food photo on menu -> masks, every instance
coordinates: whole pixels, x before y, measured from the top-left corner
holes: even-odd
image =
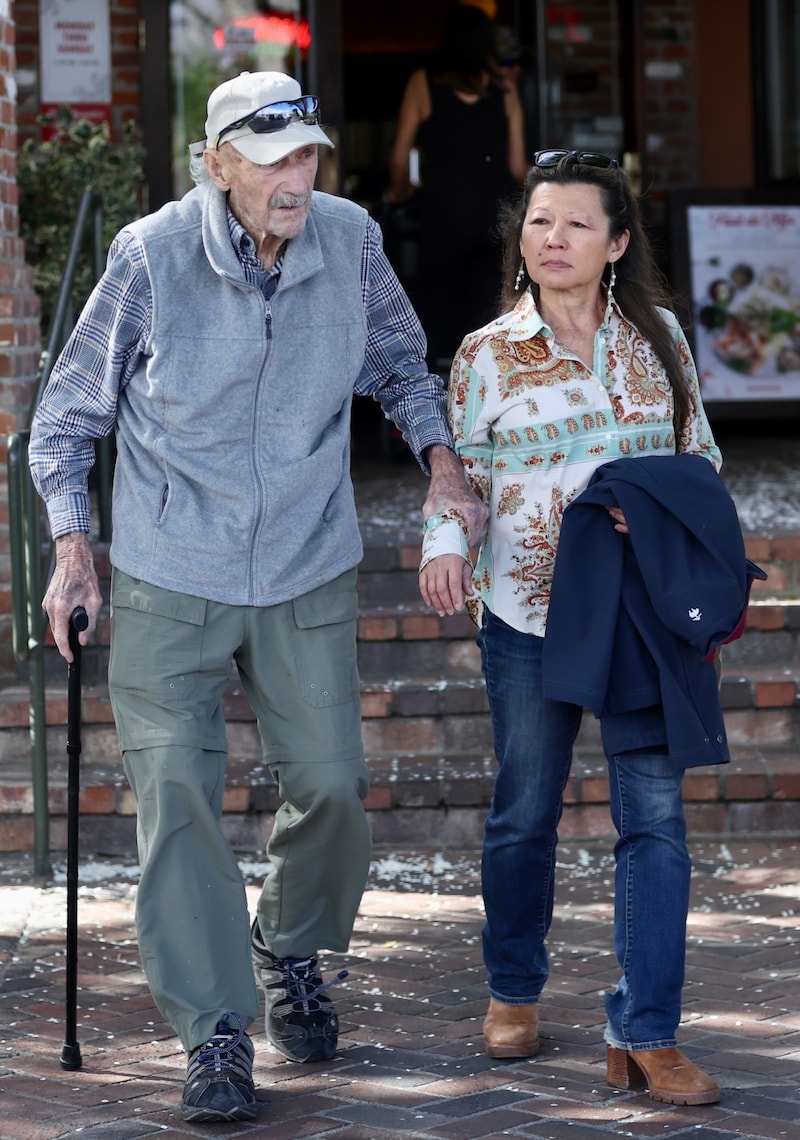
[[[689,213],[695,352],[704,399],[757,398],[796,398],[800,393],[800,207],[691,207]]]

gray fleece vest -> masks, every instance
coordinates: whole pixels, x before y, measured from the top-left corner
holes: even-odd
[[[166,588],[225,603],[264,606],[298,597],[359,563],[362,553],[349,468],[350,411],[354,385],[365,361],[366,323],[361,291],[361,256],[368,215],[353,203],[317,192],[303,233],[288,243],[277,290],[268,304],[259,289],[246,284],[228,232],[225,196],[208,183],[124,230],[123,242],[136,241],[144,252],[153,298],[152,336],[136,372],[120,396],[117,427],[118,456],[114,486],[112,563],[131,575]]]

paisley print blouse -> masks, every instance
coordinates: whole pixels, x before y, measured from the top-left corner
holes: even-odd
[[[513,310],[465,338],[453,363],[448,396],[449,417],[456,448],[472,486],[490,507],[489,525],[473,571],[474,596],[467,601],[470,614],[479,624],[482,603],[514,629],[538,635],[544,634],[555,555],[565,507],[585,489],[595,468],[618,457],[676,453],[672,390],[664,369],[651,347],[611,300],[595,339],[592,369],[558,344],[528,291]],[[678,345],[691,393],[692,414],[676,450],[703,454],[719,469],[722,461],[702,406],[694,361],[676,316],[667,310],[660,310]],[[457,553],[470,558],[463,521],[449,513],[426,521],[422,565],[441,554]]]

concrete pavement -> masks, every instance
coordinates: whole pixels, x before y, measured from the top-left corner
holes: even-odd
[[[611,1091],[605,1083],[602,995],[617,978],[611,943],[612,858],[606,842],[561,847],[556,913],[550,944],[553,971],[542,1004],[542,1054],[530,1061],[493,1061],[483,1053],[480,1029],[487,998],[480,949],[481,913],[477,853],[377,853],[349,955],[323,955],[326,976],[345,965],[351,975],[335,989],[342,1027],[339,1054],[329,1064],[293,1065],[269,1048],[260,1024],[253,1026],[258,1094],[263,1103],[255,1124],[184,1125],[178,1113],[186,1059],[152,1004],[140,967],[133,924],[135,867],[96,859],[81,864],[78,1035],[83,1057],[82,1071],[64,1072],[59,1062],[64,1033],[64,882],[36,883],[27,858],[8,859],[0,874],[0,1139],[43,1140],[75,1135],[112,1140],[149,1136],[262,1136],[280,1138],[437,1138],[441,1140],[510,1136],[581,1140],[604,1136],[800,1139],[800,1027],[798,957],[800,926],[800,846],[794,843],[737,841],[692,846],[695,869],[681,1046],[720,1081],[724,1093],[719,1105],[687,1108],[657,1104],[643,1094]],[[264,866],[242,861],[250,903],[254,904]]]

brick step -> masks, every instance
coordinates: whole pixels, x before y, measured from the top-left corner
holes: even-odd
[[[482,678],[476,675],[453,678],[436,677],[382,681],[362,679],[361,691],[363,720],[378,726],[385,722],[427,723],[461,717],[475,725],[489,713]],[[793,715],[800,715],[800,666],[756,666],[740,669],[730,663],[726,649],[725,665],[721,683],[721,700],[730,739],[736,743],[750,743],[754,737],[743,728],[747,723],[789,723]],[[3,763],[25,753],[28,739],[29,695],[27,687],[13,686],[0,691],[0,781],[3,776]],[[84,685],[82,697],[82,714],[84,729],[84,752],[93,732],[115,731],[107,685]],[[254,717],[245,693],[234,675],[223,696],[223,711],[229,727],[254,722]],[[66,685],[49,687],[46,704],[48,732],[66,728],[67,696]],[[25,748],[19,751],[4,744],[15,731],[25,742]],[[391,749],[398,752],[419,752],[419,741],[405,748],[398,736]],[[260,755],[260,746],[240,754],[251,759]],[[433,753],[442,749],[440,742],[421,750]],[[770,739],[766,743],[782,745],[786,741]],[[232,755],[235,742],[231,741]]]
[[[361,566],[358,590],[361,610],[384,609],[415,610],[419,608],[426,613],[432,612],[421,603],[418,585],[418,576],[416,565],[419,555],[417,551],[414,569],[368,570]],[[751,601],[762,603],[776,602],[796,605],[800,597],[800,585],[794,579],[800,575],[800,567],[789,570],[782,568],[777,571],[773,569],[767,581],[755,580],[751,592]]]
[[[359,616],[359,665],[362,675],[371,680],[387,676],[409,677],[432,676],[454,677],[480,674],[480,657],[475,641],[475,627],[466,614],[440,618],[420,602],[360,608]],[[726,670],[748,671],[750,667],[775,666],[790,668],[800,666],[800,598],[757,597],[750,601],[744,635],[723,648],[723,658]]]
[[[374,528],[365,528],[364,556],[359,568],[359,594],[362,607],[366,609],[376,606],[420,605],[417,578],[420,550],[419,539],[402,531],[393,531],[388,534],[376,534]],[[753,598],[783,598],[796,601],[800,596],[800,536],[787,535],[767,537],[745,536],[745,548],[748,556],[770,575],[766,582],[756,581],[753,585]],[[111,570],[107,543],[95,542],[93,547],[96,569],[107,594]]]
[[[472,622],[463,614],[440,620],[420,599],[417,582],[419,546],[415,536],[393,533],[375,536],[373,527],[360,569],[359,660],[362,675],[370,679],[385,677],[443,676],[452,677],[471,675],[480,672]],[[771,575],[766,583],[755,582],[744,638],[725,649],[726,662],[734,666],[781,664],[791,666],[800,662],[800,537],[747,537],[747,553]],[[86,683],[101,683],[107,673],[109,626],[107,605],[102,611],[93,642],[84,652],[83,670]],[[46,638],[45,673],[48,683],[60,683],[65,669],[48,633]],[[107,544],[95,544],[95,559],[102,585],[107,595],[110,569]],[[20,669],[20,679],[25,680],[25,670]]]
[[[800,594],[800,536],[793,534],[765,536],[745,535],[745,550],[748,557],[769,574],[767,581],[754,583],[754,596],[765,595],[792,597],[797,598]]]
[[[369,537],[360,576],[359,661],[362,677],[363,736],[373,776],[367,807],[376,842],[403,846],[431,842],[451,847],[479,845],[494,774],[490,725],[473,625],[464,614],[441,619],[423,605],[417,591],[418,544],[411,534]],[[770,581],[754,590],[743,639],[725,648],[721,694],[734,763],[690,771],[686,781],[687,812],[693,835],[715,835],[745,831],[752,835],[795,834],[800,781],[800,538],[751,538],[747,554],[770,572]],[[135,847],[135,806],[122,770],[105,680],[108,645],[108,608],[101,616],[94,644],[84,651],[84,672],[81,828],[85,850],[132,854]],[[232,844],[242,850],[262,850],[277,803],[274,784],[262,761],[257,728],[235,672],[224,698],[230,753],[223,822]],[[0,691],[0,850],[31,849],[33,840],[27,688],[20,684]],[[578,740],[560,833],[575,838],[610,834],[607,782],[596,720],[587,713]],[[65,847],[66,773],[66,668],[53,647],[49,650],[47,706],[51,845],[55,851]],[[103,588],[107,590],[107,551],[96,552]]]
[[[358,660],[362,677],[372,682],[387,678],[441,677],[449,679],[480,676],[480,656],[475,641],[475,626],[465,613],[441,618],[418,600],[378,606],[360,606],[358,622]],[[800,598],[777,598],[764,596],[751,599],[744,636],[724,648],[723,655],[726,670],[747,672],[751,667],[797,667],[800,663]],[[103,611],[93,642],[83,650],[83,676],[88,685],[102,684],[107,674],[109,633],[108,614]],[[48,688],[63,684],[65,665],[50,641],[45,668]]]
[[[757,597],[750,601],[744,634],[740,639],[725,646],[722,651],[725,669],[730,671],[772,666],[795,667],[800,663],[800,598]]]
[[[402,534],[380,538],[371,534],[366,536],[364,558],[360,567],[360,593],[365,606],[418,600],[417,571],[420,555],[420,544],[415,535]],[[800,597],[800,535],[768,536],[749,536],[744,537],[746,555],[769,575],[765,582],[757,581],[753,583],[753,597]]]
[[[367,806],[376,842],[403,845],[430,841],[454,846],[478,843],[494,775],[490,722],[480,677],[363,683],[363,739],[373,779]],[[693,834],[722,834],[744,830],[757,835],[795,832],[800,783],[800,669],[756,668],[745,674],[729,671],[723,677],[721,693],[734,763],[692,770],[686,777],[686,800]],[[102,685],[84,687],[81,770],[81,829],[89,849],[109,854],[134,852],[135,806],[122,769],[107,689]],[[262,849],[277,802],[274,783],[263,762],[258,733],[246,698],[234,677],[224,697],[231,760],[226,785],[223,823],[232,843],[244,849]],[[16,687],[0,695],[0,850],[31,849],[33,834],[27,689]],[[580,730],[561,831],[565,836],[587,838],[608,832],[608,788],[597,720],[587,712]],[[52,849],[63,849],[65,838],[66,786],[66,691],[63,686],[48,693],[47,707],[48,780]]]
[[[456,757],[370,756],[371,790],[365,804],[375,844],[409,848],[426,843],[461,850],[480,846],[485,815],[491,797],[495,767],[492,757],[483,753],[469,753]],[[689,770],[683,785],[689,831],[695,839],[745,834],[751,839],[796,836],[800,781],[797,749],[734,748],[732,763]],[[80,832],[82,851],[108,855],[135,855],[135,801],[125,779],[121,764],[99,764],[81,757]],[[278,804],[276,784],[261,763],[231,758],[227,774],[222,823],[228,839],[237,851],[263,851]],[[588,839],[612,835],[605,761],[591,749],[577,748],[565,796],[565,806],[558,832],[563,839]],[[19,763],[5,765],[0,788],[0,851],[31,850],[34,842],[33,809],[29,767]],[[51,851],[66,849],[67,763],[65,753],[51,757],[48,788]]]

